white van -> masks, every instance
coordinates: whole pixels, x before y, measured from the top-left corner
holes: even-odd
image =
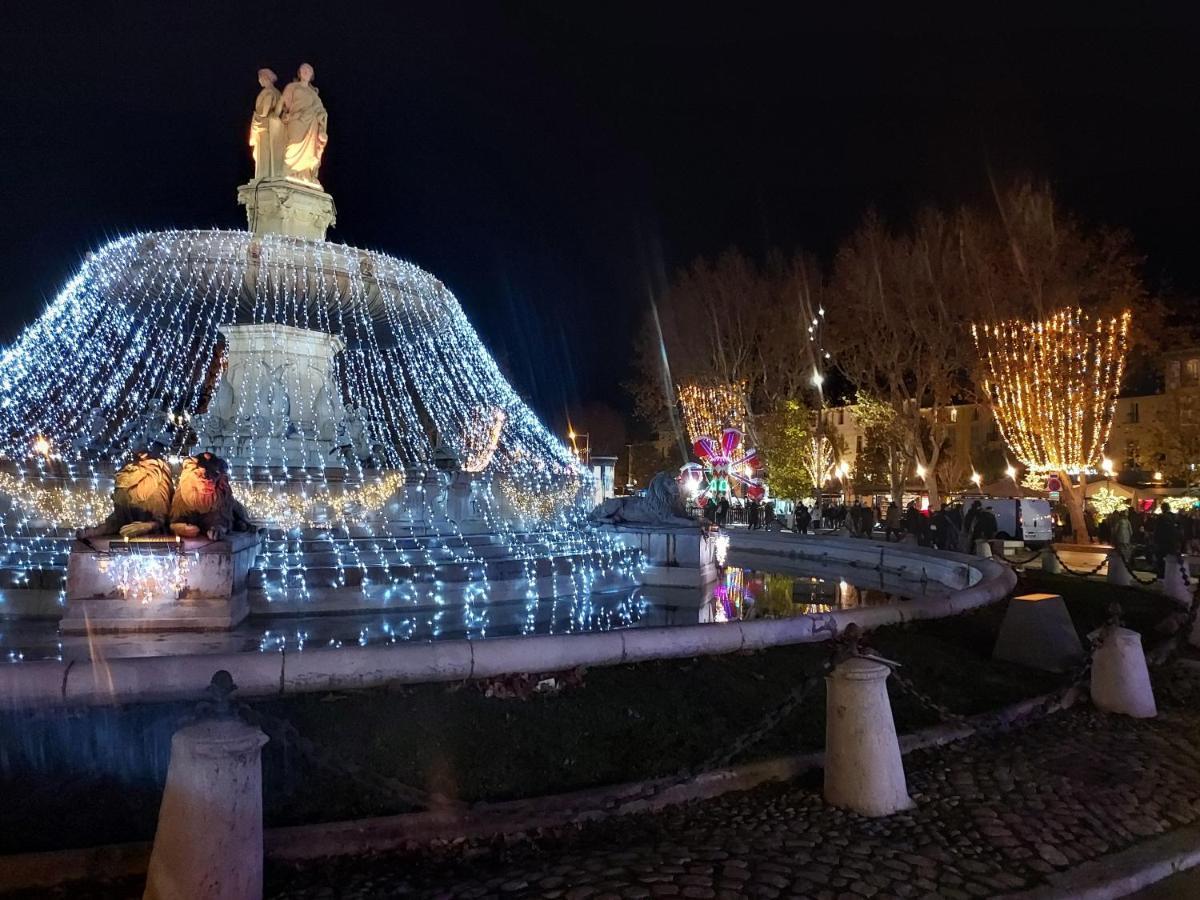
[[[1053,542],[1053,519],[1051,507],[1047,500],[1039,498],[992,498],[976,495],[964,497],[964,505],[968,510],[975,499],[980,500],[983,507],[991,509],[997,520],[997,538],[1020,540],[1032,547]]]

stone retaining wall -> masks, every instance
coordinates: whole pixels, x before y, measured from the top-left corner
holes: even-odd
[[[548,672],[583,666],[613,665],[654,659],[708,655],[830,639],[852,622],[866,629],[906,621],[954,615],[1002,599],[1014,588],[1017,578],[1009,566],[995,561],[901,545],[842,538],[734,533],[730,550],[760,566],[786,568],[798,562],[872,570],[880,566],[889,574],[935,581],[951,589],[947,594],[874,607],[864,607],[790,618],[684,626],[620,629],[607,632],[400,644],[393,646],[124,658],[84,662],[32,661],[0,667],[0,706],[67,706],[199,698],[216,669],[231,671],[243,697],[376,687],[387,684],[457,681],[516,672]]]

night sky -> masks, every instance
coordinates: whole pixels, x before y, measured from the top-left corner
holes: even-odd
[[[246,137],[259,66],[275,68],[283,88],[303,60],[311,62],[330,117],[330,142],[320,176],[339,208],[332,240],[386,251],[418,263],[446,281],[518,388],[552,424],[568,409],[599,401],[626,411],[629,348],[649,296],[682,263],[734,244],[754,254],[803,246],[827,257],[869,205],[898,220],[922,203],[986,199],[989,174],[1047,176],[1068,204],[1089,219],[1129,227],[1146,256],[1150,284],[1189,297],[1200,293],[1200,73],[1197,29],[1187,21],[1106,18],[1083,5],[1055,20],[1005,4],[991,20],[885,21],[862,9],[842,21],[817,21],[807,10],[785,18],[763,7],[579,3],[237,3],[39,3],[5,4],[0,34],[0,336],[8,341],[45,304],[90,248],[132,229],[245,225],[234,189],[252,175]]]

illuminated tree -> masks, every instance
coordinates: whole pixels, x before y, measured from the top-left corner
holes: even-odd
[[[1057,474],[1075,535],[1086,535],[1082,487],[1072,484],[1071,475],[1078,475],[1083,486],[1087,470],[1099,464],[1109,434],[1126,354],[1130,315],[1128,311],[1104,319],[1075,309],[1064,309],[1042,320],[1011,320],[971,327],[980,358],[982,385],[991,402],[996,420],[1012,452],[1032,473]]]
[[[744,380],[739,382],[705,385],[695,383],[679,386],[677,390],[685,430],[689,443],[693,444],[703,436],[720,434],[725,428],[735,428],[743,432],[747,429],[748,419],[746,395],[747,385]]]

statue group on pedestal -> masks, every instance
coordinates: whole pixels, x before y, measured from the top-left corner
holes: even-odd
[[[270,68],[259,69],[258,78],[261,89],[257,97],[251,122],[249,142],[255,162],[255,178],[290,178],[319,186],[318,171],[327,141],[327,114],[316,87],[312,84],[314,73],[312,65],[305,63],[300,66],[296,79],[281,92],[275,86],[278,77]]]
[[[254,529],[243,506],[232,494],[227,462],[208,451],[185,459],[177,483],[173,481],[171,467],[161,458],[165,448],[160,444],[153,444],[147,449],[136,451],[132,459],[116,473],[113,495],[114,510],[103,523],[79,531],[79,538],[107,536],[136,537],[169,532],[179,537],[205,536],[210,540],[219,540],[232,531],[250,531]]]

